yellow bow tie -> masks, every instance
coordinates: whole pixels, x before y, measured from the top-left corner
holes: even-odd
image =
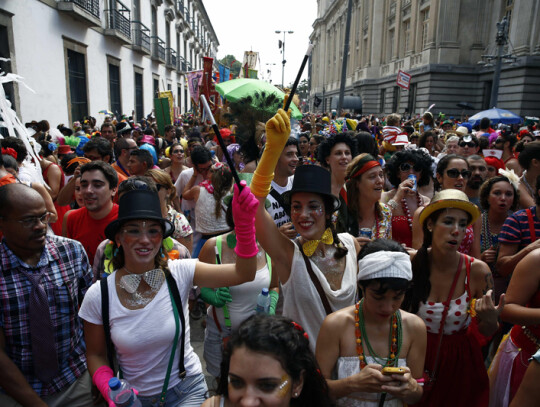
[[[315,251],[321,241],[326,244],[332,245],[334,241],[332,232],[330,228],[327,228],[322,235],[321,239],[312,240],[305,242],[302,246],[303,251],[306,256],[311,257]]]

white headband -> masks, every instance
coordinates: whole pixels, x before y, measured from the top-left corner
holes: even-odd
[[[410,257],[407,253],[388,251],[377,251],[379,252],[372,253],[362,258],[358,263],[359,271],[358,276],[358,280],[364,280],[380,278],[401,278],[410,281],[412,280],[412,270]]]

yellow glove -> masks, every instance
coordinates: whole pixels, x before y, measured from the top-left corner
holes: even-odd
[[[250,188],[253,194],[258,197],[265,197],[268,195],[274,175],[274,170],[284,147],[290,135],[291,128],[290,123],[290,110],[286,113],[283,109],[279,109],[277,113],[266,123],[266,140],[265,149],[255,171]]]

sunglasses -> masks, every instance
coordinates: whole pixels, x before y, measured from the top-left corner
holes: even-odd
[[[411,169],[411,167],[414,171],[419,172],[421,171],[421,167],[417,164],[414,165],[414,166],[408,163],[402,163],[399,167],[400,170],[404,172],[410,171]]]
[[[470,148],[476,147],[476,144],[473,142],[460,142],[459,144],[460,148],[461,146],[462,148],[467,146],[468,147],[472,147]]]
[[[446,174],[451,178],[457,178],[461,175],[464,178],[469,178],[471,175],[471,171],[467,170],[463,170],[459,171],[458,169],[450,169],[446,171]]]

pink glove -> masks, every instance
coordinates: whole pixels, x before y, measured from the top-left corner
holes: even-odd
[[[258,248],[256,243],[255,230],[255,216],[259,203],[257,199],[251,192],[245,181],[240,181],[244,189],[239,193],[237,184],[234,185],[234,191],[232,205],[236,236],[237,243],[235,249],[237,256],[244,258],[249,258],[255,256],[258,252]]]
[[[101,393],[106,401],[108,402],[109,407],[115,407],[115,404],[110,400],[109,395],[109,380],[114,377],[114,373],[110,367],[105,364],[96,370],[92,378],[93,382]]]

